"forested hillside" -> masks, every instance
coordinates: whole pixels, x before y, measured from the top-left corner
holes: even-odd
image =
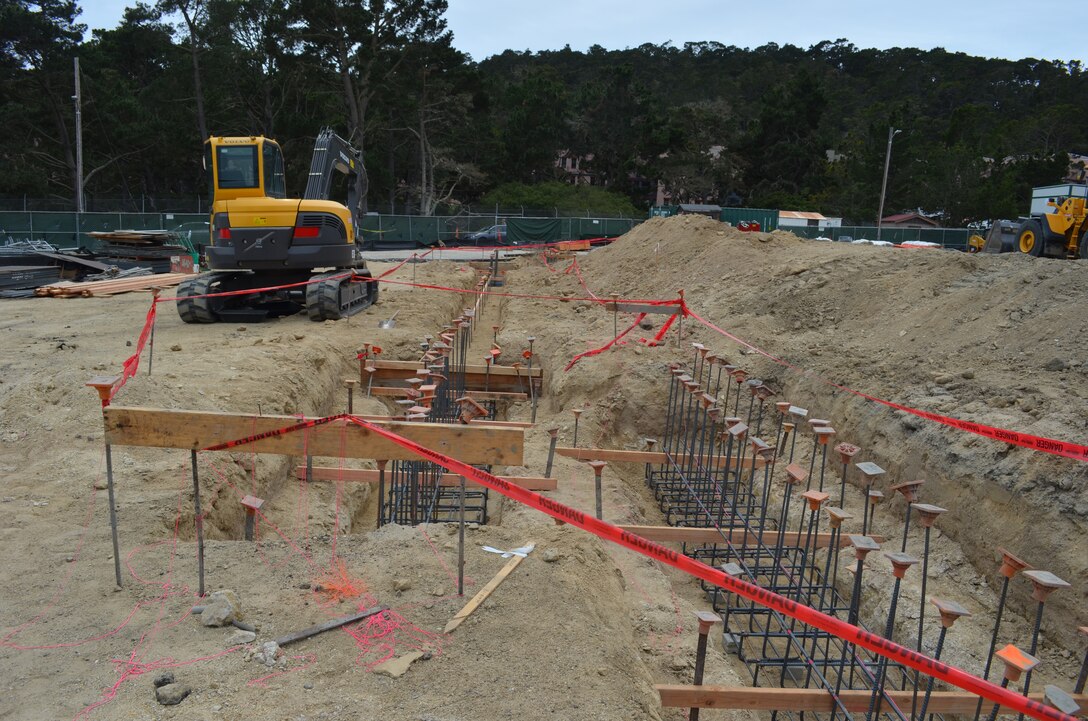
[[[660,179],[679,200],[738,201],[744,205],[816,210],[863,223],[875,219],[889,126],[897,128],[886,211],[916,208],[944,212],[946,225],[1023,213],[1031,186],[1061,181],[1071,152],[1088,153],[1088,77],[1078,62],[987,59],[940,51],[864,49],[866,38],[823,42],[808,49],[769,42],[752,50],[707,43],[579,52],[568,49],[471,59],[459,51],[444,21],[445,0],[358,3],[345,0],[163,0],[129,9],[119,26],[84,39],[76,2],[10,0],[0,7],[0,196],[73,198],[76,168],[73,57],[80,61],[85,184],[88,198],[194,197],[205,192],[200,143],[209,134],[263,134],[279,139],[287,155],[289,187],[300,191],[315,134],[329,124],[366,152],[370,210],[431,213],[452,203],[472,203],[509,182],[531,184],[567,177],[555,161],[566,150],[595,182],[627,195],[640,210],[649,206]]]

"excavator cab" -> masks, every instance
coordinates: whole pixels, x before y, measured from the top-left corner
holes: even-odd
[[[281,199],[286,197],[284,162],[280,146],[274,140],[258,136],[245,138],[234,138],[214,137],[205,142],[205,166],[211,185],[209,194],[213,202],[231,200],[244,197],[264,197]]]

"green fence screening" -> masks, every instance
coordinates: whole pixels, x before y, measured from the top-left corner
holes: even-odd
[[[548,239],[555,240],[613,237],[624,234],[641,221],[637,219],[577,217],[532,218],[495,216],[426,216],[369,214],[365,216],[358,231],[367,246],[388,247],[405,247],[428,246],[441,242],[451,244],[465,241],[467,235],[496,225],[512,223],[526,228],[544,221],[557,230],[549,231]],[[94,241],[85,234],[92,231],[174,229],[185,223],[208,223],[208,215],[195,213],[96,213],[0,211],[0,241],[33,239],[46,241],[59,248],[94,247]]]
[[[722,208],[719,219],[736,227],[741,222],[759,222],[761,231],[769,232],[778,228],[779,211],[774,209],[746,208]]]
[[[972,230],[959,228],[902,228],[881,226],[880,240],[898,244],[910,241],[918,241],[935,243],[950,249],[965,250]],[[837,241],[842,240],[857,240],[862,239],[873,240],[877,239],[877,228],[873,226],[843,226],[835,228],[783,227],[782,229],[807,238],[823,237]]]
[[[173,229],[185,223],[205,223],[209,220],[207,214],[155,213],[87,213],[82,214],[59,212],[9,212],[0,212],[0,243],[9,240],[44,240],[59,248],[91,247],[94,240],[86,236],[87,232],[127,229],[143,230],[156,229]]]
[[[519,242],[546,242],[550,240],[581,239],[618,236],[627,232],[642,220],[625,218],[557,217],[443,216],[372,215],[365,216],[361,229],[361,234],[366,244],[380,247],[411,245],[433,245],[439,242],[454,244],[468,242],[468,236],[496,225],[508,226],[503,235]]]

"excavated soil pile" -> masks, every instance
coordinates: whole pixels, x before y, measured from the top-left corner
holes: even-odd
[[[694,312],[747,342],[796,366],[790,370],[688,318],[683,325],[683,349],[676,348],[677,327],[670,332],[667,347],[649,347],[637,340],[650,338],[666,316],[648,316],[654,327],[634,329],[620,346],[561,370],[576,353],[608,343],[616,320],[601,306],[585,301],[508,300],[505,313],[519,322],[506,341],[532,334],[544,366],[555,370],[541,416],[571,429],[571,407],[587,405],[580,432],[597,446],[641,448],[645,437],[662,437],[669,361],[692,359],[691,342],[701,342],[780,391],[778,396],[832,421],[838,437],[864,448],[856,460],[872,460],[888,471],[884,485],[925,478],[920,500],[949,509],[939,520],[928,596],[947,597],[967,604],[975,613],[946,658],[981,673],[996,603],[998,547],[1003,547],[1074,584],[1049,598],[1040,649],[1055,679],[1073,679],[1081,646],[1074,632],[1088,615],[1088,536],[1088,465],[975,436],[836,390],[832,382],[902,404],[979,423],[1080,443],[1088,441],[1084,396],[1088,322],[1080,310],[1088,299],[1088,265],[1083,262],[837,244],[803,240],[788,233],[743,233],[700,216],[650,220],[608,247],[577,257],[587,288],[601,298],[617,292],[624,299],[676,298],[681,288]],[[566,260],[550,261],[551,273],[538,257],[510,276],[519,291],[581,299],[588,294]],[[1002,642],[1029,643],[1035,604],[1026,578],[1012,583],[1009,609],[1019,616],[1003,625]],[[869,628],[882,628],[892,578],[881,565],[868,582]],[[898,540],[905,506],[902,497],[889,492],[876,530]],[[911,644],[916,637],[917,610],[903,617],[896,639]],[[629,468],[625,477],[625,493],[640,494],[641,468]],[[643,522],[661,523],[652,498],[642,497]],[[901,604],[916,608],[920,589],[908,579]],[[912,526],[910,548],[920,554],[921,534]],[[618,328],[628,327],[633,316],[620,314]]]

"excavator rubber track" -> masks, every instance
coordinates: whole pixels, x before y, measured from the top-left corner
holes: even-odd
[[[177,295],[177,310],[183,322],[192,324],[203,323],[216,323],[219,319],[217,312],[222,305],[221,299],[217,298],[201,297],[217,291],[216,284],[231,275],[223,273],[204,273],[185,280],[178,286]]]
[[[357,314],[376,302],[378,294],[378,283],[373,281],[368,282],[363,279],[373,278],[369,271],[349,271],[339,270],[312,276],[311,282],[306,289],[306,310],[310,319],[316,321],[337,320]]]
[[[261,322],[267,319],[295,314],[303,308],[301,291],[286,291],[245,292],[267,286],[289,284],[300,280],[297,276],[273,278],[251,272],[224,271],[205,273],[186,280],[179,286],[177,294],[177,310],[183,322],[201,324],[221,322]],[[229,295],[214,297],[200,297],[219,293],[233,293]]]

